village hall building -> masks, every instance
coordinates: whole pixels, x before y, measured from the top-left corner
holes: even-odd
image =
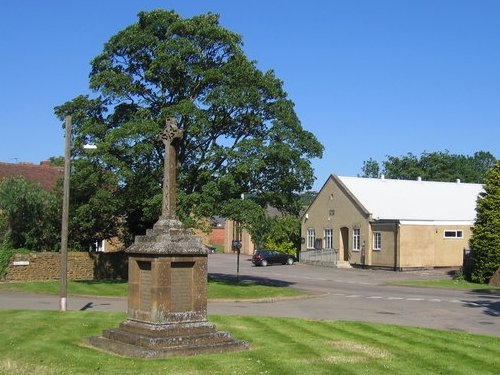
[[[331,174],[312,203],[301,217],[301,232],[302,242],[300,256],[302,262],[316,263],[333,262],[338,267],[351,265],[406,270],[440,267],[461,267],[463,262],[463,251],[467,248],[476,216],[476,200],[483,189],[482,185],[457,182],[437,182],[417,180],[399,180],[382,178],[342,177]]]

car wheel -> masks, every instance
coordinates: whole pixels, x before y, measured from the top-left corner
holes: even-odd
[[[294,259],[292,258],[288,258],[286,262],[287,265],[293,265],[294,263]]]
[[[261,266],[266,267],[268,264],[267,260],[262,260],[261,262]]]

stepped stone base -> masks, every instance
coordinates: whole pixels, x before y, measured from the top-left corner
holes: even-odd
[[[245,350],[249,348],[248,343],[241,340],[233,339],[228,332],[216,331],[215,326],[208,322],[204,322],[165,324],[153,324],[128,320],[121,323],[119,329],[110,329],[103,331],[102,337],[88,337],[85,342],[94,347],[120,355],[129,357],[150,358],[158,358],[174,356],[203,354]]]

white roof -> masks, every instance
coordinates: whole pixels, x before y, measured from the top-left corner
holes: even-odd
[[[476,215],[476,202],[479,194],[483,189],[482,184],[474,184],[454,182],[439,182],[412,180],[399,180],[379,178],[339,177],[340,180],[372,216],[376,220],[425,221],[462,221],[474,223]]]

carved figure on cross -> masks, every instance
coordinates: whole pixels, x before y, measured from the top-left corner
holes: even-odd
[[[183,131],[178,128],[175,118],[168,118],[166,121],[166,125],[164,130],[161,135],[161,138],[165,146],[164,167],[163,188],[162,209],[162,213],[161,217],[164,219],[176,219],[176,200],[177,178],[177,147],[180,140],[183,136]]]

